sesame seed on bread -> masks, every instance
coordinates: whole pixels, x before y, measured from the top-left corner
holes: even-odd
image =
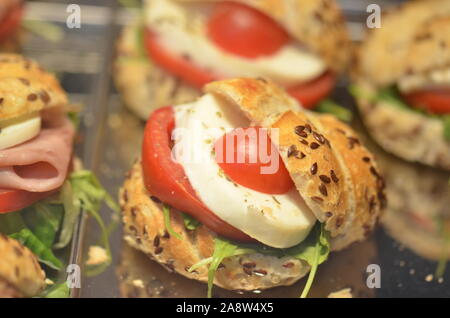
[[[156,200],[152,200],[144,185],[141,162],[137,162],[132,168],[120,192],[120,202],[124,225],[124,238],[127,243],[141,251],[171,271],[176,272],[188,278],[206,282],[208,270],[207,266],[203,266],[192,272],[188,271],[189,267],[213,255],[215,234],[202,225],[193,231],[186,230],[182,216],[178,211],[171,209],[170,218],[171,228],[182,236],[182,240],[170,235],[165,227],[164,216],[161,203]],[[223,266],[217,271],[214,282],[217,286],[231,290],[246,290],[265,289],[277,286],[291,285],[307,274],[310,268],[306,262],[290,257],[277,258],[279,257],[259,254],[251,254],[230,257],[223,261]]]
[[[12,120],[16,118],[39,112],[44,109],[67,105],[68,101],[67,96],[54,75],[43,70],[37,63],[19,55],[13,54],[0,54],[0,121]]]
[[[331,145],[312,122],[307,118],[305,113],[286,112],[271,128],[279,131],[276,139],[272,133],[270,138],[277,148],[296,187],[301,196],[320,222],[326,222],[326,229],[330,231],[332,238],[346,231],[345,221],[348,216],[347,211],[351,210],[349,201],[346,194],[347,189],[344,180],[344,174],[332,150]]]
[[[38,294],[45,288],[45,273],[41,268],[35,255],[27,248],[22,245],[17,241],[2,234],[0,234],[0,289],[5,289],[0,291],[0,295],[4,293],[14,297],[21,296],[30,297]]]
[[[333,247],[338,250],[348,245],[354,241],[364,240],[374,227],[386,206],[385,182],[381,174],[374,157],[366,148],[356,133],[347,125],[330,115],[313,116],[315,122],[328,138],[335,154],[339,161],[340,165],[343,169],[348,188],[346,192],[354,203],[354,207],[353,214],[350,213],[347,217],[347,222],[351,225],[348,229],[333,240]]]

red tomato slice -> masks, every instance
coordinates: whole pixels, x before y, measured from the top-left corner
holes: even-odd
[[[11,212],[18,211],[31,205],[57,192],[58,190],[51,191],[38,193],[21,190],[0,189],[0,214],[5,213]]]
[[[238,129],[226,134],[216,141],[215,148],[216,160],[218,164],[229,178],[238,184],[257,191],[269,194],[284,194],[295,186],[287,171],[278,152],[274,147],[265,129],[258,127],[249,127],[251,128]],[[263,174],[262,167],[268,168],[272,165],[272,171],[267,171]]]
[[[188,59],[173,54],[160,43],[156,34],[149,30],[145,30],[145,37],[144,41],[148,54],[153,61],[167,71],[189,84],[200,89],[206,84],[223,78],[214,74],[210,71],[204,70],[194,64]],[[331,71],[327,71],[321,76],[309,82],[300,84],[288,89],[288,92],[301,103],[306,108],[313,108],[319,101],[327,96],[331,92],[335,85],[336,80],[335,76]]]
[[[201,88],[208,83],[219,79],[210,72],[201,69],[195,65],[187,58],[180,57],[171,53],[159,43],[158,36],[146,28],[144,38],[145,46],[150,57],[153,61],[166,70],[186,82],[197,88]]]
[[[178,210],[188,213],[199,221],[211,230],[225,237],[240,241],[249,242],[253,242],[254,240],[239,230],[233,227],[219,218],[212,212],[200,201],[185,174],[182,166],[172,160],[171,137],[171,133],[174,127],[174,115],[172,107],[165,107],[157,110],[150,116],[145,128],[142,152],[142,162],[145,185],[148,191],[164,202],[166,202]]]
[[[409,104],[412,106],[423,109],[431,113],[438,114],[450,114],[450,88],[432,89],[420,91],[412,92],[408,94],[404,94],[403,97],[407,102]]]
[[[327,71],[321,76],[309,82],[298,85],[294,87],[287,89],[289,94],[300,102],[304,108],[311,109],[319,102],[331,93],[336,83],[336,77],[331,71]]]
[[[6,13],[5,17],[0,23],[0,41],[6,40],[7,38],[13,34],[17,30],[20,25],[22,19],[23,13],[23,6],[21,5],[17,5],[19,6],[13,8],[7,13]]]
[[[277,23],[268,16],[257,10],[246,5],[233,2],[224,1],[216,4],[207,24],[208,35],[216,44],[227,52],[249,58],[255,58],[260,56],[273,54],[290,41],[290,35]]]

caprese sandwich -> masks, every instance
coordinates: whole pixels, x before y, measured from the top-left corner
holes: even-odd
[[[370,149],[377,159],[378,167],[385,180],[387,201],[389,202],[380,220],[381,224],[389,235],[406,247],[421,257],[440,262],[437,268],[442,272],[445,268],[445,264],[450,258],[450,172],[445,172],[441,170],[411,162],[407,162],[383,150],[368,136],[366,131],[362,129],[357,129],[358,134],[364,141],[366,146]]]
[[[153,112],[147,121],[142,148],[142,158],[134,165],[120,192],[126,242],[145,253],[169,269],[187,277],[209,283],[209,297],[213,284],[231,290],[257,290],[292,284],[311,271],[303,296],[307,294],[318,265],[326,260],[329,252],[342,249],[354,242],[365,239],[376,223],[385,204],[384,183],[373,157],[350,128],[331,115],[322,115],[305,110],[286,92],[268,80],[242,78],[215,82],[205,85],[206,94],[192,102],[172,107],[164,107]]]
[[[126,104],[142,118],[146,120],[151,111],[158,107],[186,102],[200,96],[202,87],[211,81],[238,77],[267,77],[283,87],[306,108],[314,108],[329,95],[335,85],[337,75],[345,70],[351,55],[351,45],[341,11],[334,0],[282,0],[278,1],[266,0],[209,1],[187,0],[149,0],[144,3],[142,17],[131,26],[126,27],[118,43],[118,54],[115,66],[115,82]],[[338,106],[327,102],[322,107],[326,110]]]
[[[96,216],[103,199],[114,209],[115,205],[90,171],[82,170],[79,161],[74,159],[73,144],[76,130],[73,113],[67,113],[70,109],[67,96],[55,77],[41,68],[37,63],[19,55],[7,54],[0,54],[0,255],[0,296],[9,297],[43,295],[42,292],[63,296],[68,291],[66,284],[49,286],[51,290],[46,289],[49,279],[56,277],[59,271],[65,273],[64,260],[59,258],[59,251],[67,246],[71,241],[74,228],[82,209]]]
[[[16,35],[21,23],[22,18],[24,9],[23,0],[2,0],[0,3],[0,45],[7,41]]]
[[[441,270],[445,270],[445,264],[450,258],[450,187],[449,182],[450,174],[428,167],[411,163],[406,163],[402,160],[386,154],[376,153],[380,168],[386,181],[386,192],[389,204],[381,220],[384,227],[392,237],[417,254],[428,259],[441,262]]]
[[[353,88],[363,119],[374,139],[386,150],[408,161],[415,161],[432,166],[450,170],[450,0],[432,0],[430,1],[411,1],[384,16],[382,28],[372,30],[360,48],[355,68],[355,84]]]

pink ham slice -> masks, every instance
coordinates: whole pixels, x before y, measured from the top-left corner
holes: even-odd
[[[4,16],[5,16],[9,9],[10,9],[18,4],[22,2],[22,0],[0,0],[0,17],[2,20]]]
[[[23,190],[31,192],[44,192],[51,191],[60,187],[65,181],[72,154],[72,147],[75,130],[72,124],[65,115],[59,112],[48,112],[43,115],[43,127],[39,135],[33,139],[21,144],[8,149],[0,150],[0,189],[12,189]]]

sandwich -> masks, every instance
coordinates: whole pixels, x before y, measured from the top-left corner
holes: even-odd
[[[9,54],[0,54],[0,255],[0,296],[23,297],[46,295],[56,289],[60,296],[62,290],[67,294],[67,285],[53,281],[60,272],[65,273],[65,259],[59,257],[60,251],[68,246],[72,239],[74,228],[82,209],[96,217],[101,204],[105,200],[111,207],[115,207],[114,203],[91,172],[83,169],[73,152],[73,148],[76,131],[76,109],[69,103],[67,95],[55,77],[41,68],[37,63],[19,55]]]
[[[16,36],[20,26],[23,14],[24,9],[23,0],[2,0],[0,3],[0,46],[7,46],[7,42],[8,42]]]
[[[208,293],[210,297],[213,284],[229,290],[252,290],[291,285],[310,272],[309,278],[302,296],[306,296],[319,264],[325,261],[330,251],[337,251],[366,238],[374,227],[386,204],[383,179],[372,155],[351,128],[331,115],[314,113],[304,109],[284,90],[269,80],[241,78],[214,82],[205,86],[205,94],[193,102],[160,108],[151,114],[145,128],[141,159],[134,164],[120,191],[120,203],[123,217],[125,241],[165,267],[186,277],[208,283]]]
[[[450,188],[449,182],[450,174],[436,169],[415,163],[409,163],[389,154],[374,146],[373,150],[377,158],[377,162],[386,182],[386,195],[389,203],[381,219],[381,223],[389,235],[421,257],[436,261],[447,261],[450,256]]]
[[[436,261],[447,261],[450,256],[450,190],[449,182],[450,174],[444,174],[440,171],[432,169],[428,167],[410,163],[406,163],[396,158],[389,157],[389,160],[378,156],[380,167],[386,179],[387,188],[386,192],[389,201],[389,205],[382,219],[382,224],[390,235],[421,257]]]
[[[382,27],[371,31],[361,46],[355,64],[352,92],[356,99],[362,117],[372,137],[387,151],[403,159],[443,169],[450,171],[450,2],[446,0],[433,0],[429,1],[411,1],[385,14],[382,19]]]
[[[337,75],[346,70],[351,54],[351,44],[342,14],[335,0],[289,0],[273,1],[269,0],[235,1],[157,0],[144,1],[141,17],[131,25],[125,28],[118,42],[114,76],[116,85],[125,103],[145,121],[155,108],[189,102],[200,96],[202,87],[211,81],[238,77],[261,77],[270,79],[283,87],[306,108],[313,108],[326,99],[335,86]],[[333,103],[325,103],[324,109],[335,108]]]
[[[446,262],[450,256],[450,173],[420,164],[407,162],[383,150],[367,135],[367,131],[362,127],[362,123],[356,122],[355,128],[364,143],[377,159],[378,166],[385,180],[386,186],[385,193],[389,203],[380,219],[380,223],[390,236],[416,254],[423,258],[435,261]]]

